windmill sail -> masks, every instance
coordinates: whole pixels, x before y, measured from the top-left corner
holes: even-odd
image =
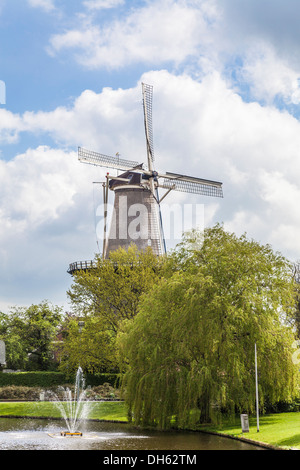
[[[149,169],[152,170],[152,164],[154,161],[154,154],[153,135],[152,114],[153,92],[153,87],[142,82],[143,97],[144,119],[146,139],[147,148],[148,162]]]
[[[168,172],[164,175],[158,175],[163,178],[163,183],[159,183],[159,186],[168,189],[197,194],[208,196],[221,197],[219,198],[223,198],[222,183],[183,175]]]
[[[132,169],[140,165],[138,162],[122,159],[116,156],[115,157],[109,156],[92,151],[79,147],[78,150],[78,159],[82,162],[92,164],[98,166],[107,167],[126,171],[127,170]]]

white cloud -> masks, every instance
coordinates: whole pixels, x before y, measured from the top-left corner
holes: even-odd
[[[76,156],[74,153],[69,154],[59,150],[55,150],[45,147],[39,147],[34,150],[30,149],[24,154],[16,156],[13,160],[6,162],[2,160],[0,178],[2,209],[1,229],[2,235],[7,223],[11,223],[13,213],[18,221],[26,222],[23,228],[33,227],[58,218],[61,212],[74,204],[73,198],[78,190],[75,167]]]
[[[251,86],[252,96],[257,99],[272,103],[276,97],[280,97],[288,104],[300,104],[300,89],[299,85],[300,69],[296,69],[291,67],[288,62],[278,56],[275,49],[271,45],[258,41],[255,45],[248,49],[246,53],[242,70],[243,79]]]
[[[0,111],[0,143],[12,143],[16,142],[18,138],[19,130],[22,130],[23,125],[22,124],[22,119],[19,115],[11,113],[12,112],[2,108]]]
[[[40,8],[46,11],[47,12],[53,11],[55,8],[54,0],[27,0],[29,6],[36,8]]]
[[[123,5],[125,2],[125,0],[87,0],[83,2],[83,5],[87,7],[90,10],[97,10],[113,8]]]
[[[207,33],[212,26],[213,16],[215,12],[212,8],[208,8],[207,2],[197,2],[180,0],[175,2],[170,0],[147,2],[145,6],[131,10],[124,17],[102,26],[93,23],[91,18],[87,17],[85,22],[81,21],[80,27],[71,29],[61,34],[54,35],[50,40],[49,52],[53,55],[66,51],[73,50],[76,60],[83,65],[90,68],[99,68],[103,67],[116,68],[135,63],[158,64],[170,61],[178,64],[184,61],[191,55],[195,55],[198,47],[205,48],[210,37]]]
[[[73,148],[84,146],[106,153],[112,150],[113,154],[120,150],[120,146],[129,153],[135,146],[133,142],[136,137],[133,134],[136,122],[142,115],[141,97],[137,89],[127,90],[114,90],[110,88],[104,88],[102,93],[98,94],[90,90],[85,90],[74,102],[70,107],[59,107],[49,112],[26,112],[20,116],[4,112],[0,129],[0,138],[9,142],[18,139],[23,131],[38,134],[45,133],[50,135],[55,141]],[[122,130],[127,127],[128,134],[122,134]],[[142,120],[140,120],[141,136],[143,131]],[[127,136],[132,133],[129,143]],[[0,123],[1,121],[1,109],[0,111]]]
[[[119,15],[105,21],[94,16],[97,9],[113,7],[123,4],[123,0],[86,0],[84,4],[88,11],[73,20],[73,26],[51,37],[47,51],[53,56],[66,53],[84,67],[92,69],[118,69],[136,64],[146,64],[154,67],[164,64],[183,66],[193,76],[203,76],[216,70],[228,76],[232,73],[237,76],[236,87],[250,86],[251,98],[265,101],[271,104],[278,96],[287,104],[300,104],[300,57],[298,53],[299,33],[292,20],[299,10],[299,6],[296,0],[289,0],[293,8],[289,8],[276,2],[271,11],[256,0],[247,3],[234,0],[157,0],[143,3],[137,7],[127,8]],[[283,16],[291,25],[291,31],[287,32],[281,25]],[[241,64],[237,75],[237,61]]]
[[[35,149],[31,149],[7,162],[0,159],[0,196],[1,200],[0,217],[0,256],[2,269],[0,275],[0,299],[8,304],[14,303],[13,299],[18,298],[20,303],[38,302],[45,298],[59,302],[65,297],[65,292],[72,280],[67,273],[68,264],[80,258],[93,258],[93,254],[96,250],[95,239],[93,235],[93,209],[92,182],[94,175],[91,166],[79,164],[75,152],[67,152],[40,146]]]
[[[251,93],[250,99],[257,100],[271,104],[279,97],[287,106],[300,104],[300,62],[292,61],[289,55],[283,55],[277,45],[270,42],[273,36],[271,30],[264,36],[259,23],[249,11],[250,20],[244,17],[240,6],[234,14],[244,26],[243,31],[240,24],[234,24],[232,20],[234,0],[227,0],[224,4],[217,0],[210,1],[204,0],[195,1],[191,0],[156,0],[125,11],[126,13],[107,22],[98,23],[93,15],[81,15],[79,24],[51,37],[49,42],[48,51],[52,56],[65,53],[72,54],[75,60],[84,67],[92,69],[118,69],[136,64],[144,64],[156,67],[163,64],[171,64],[177,67],[183,67],[192,76],[204,77],[216,71],[228,77],[233,73],[236,78],[234,83],[238,90],[248,86]],[[84,3],[91,11],[104,6],[115,6],[115,1],[92,0]]]
[[[235,0],[217,0],[217,6],[222,12],[222,31],[224,40],[237,50],[241,52],[251,44],[262,42],[273,45],[279,57],[287,62],[292,66],[300,63],[299,43],[300,37],[299,24],[300,4],[298,0],[289,0],[285,2],[278,0],[249,0],[245,1]]]

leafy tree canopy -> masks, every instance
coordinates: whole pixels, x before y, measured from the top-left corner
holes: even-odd
[[[77,370],[79,365],[86,372],[90,373],[114,370],[116,366],[117,361],[116,357],[114,335],[111,330],[107,329],[105,321],[101,317],[92,315],[86,315],[85,317],[81,317],[79,321],[84,321],[84,326],[80,329],[78,323],[78,318],[70,317],[66,318],[63,327],[63,341],[58,353],[60,364],[59,368],[67,374],[72,374]]]
[[[104,259],[97,255],[95,261],[96,267],[87,271],[78,271],[74,276],[74,282],[71,288],[68,292],[74,311],[81,315],[88,314],[92,314],[100,316],[106,320],[108,326],[112,331],[116,332],[120,323],[125,319],[131,319],[136,315],[141,294],[148,291],[156,280],[160,273],[163,261],[153,254],[151,247],[147,250],[139,252],[136,246],[132,245],[126,250],[121,248],[111,253],[109,259]]]
[[[127,402],[137,424],[156,425],[165,429],[175,422],[179,426],[190,424],[193,420],[206,422],[215,419],[220,410],[247,412],[253,412],[255,407],[254,346],[257,342],[259,367],[259,393],[261,410],[266,404],[290,399],[295,391],[296,371],[292,359],[293,333],[287,322],[293,310],[295,289],[288,261],[268,245],[264,246],[244,236],[238,237],[225,231],[222,226],[218,225],[201,233],[194,231],[185,235],[183,241],[169,259],[166,274],[154,287],[143,296],[137,317],[119,336],[118,343],[127,368],[124,381]]]
[[[0,338],[4,340],[6,345],[6,355],[7,367],[15,369],[24,369],[33,368],[39,370],[46,370],[51,364],[53,357],[53,344],[58,326],[62,318],[62,310],[60,307],[51,305],[46,300],[39,304],[28,307],[15,307],[7,314],[0,314]],[[30,361],[30,356],[36,360],[34,362]]]
[[[85,326],[80,337],[78,333],[78,327],[75,322],[66,340],[62,354],[62,368],[69,366],[71,360],[74,368],[80,355],[82,367],[90,371],[109,369],[116,367],[117,363],[115,347],[115,339],[120,326],[124,320],[132,320],[137,313],[139,301],[142,294],[149,291],[162,273],[164,260],[155,256],[150,248],[144,251],[139,252],[136,245],[131,245],[128,250],[120,249],[112,252],[109,259],[104,259],[97,255],[95,261],[96,266],[86,272],[80,271],[74,274],[74,281],[68,293],[73,308],[74,314],[85,320]]]

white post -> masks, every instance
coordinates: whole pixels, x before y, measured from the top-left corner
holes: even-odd
[[[256,392],[256,404],[257,422],[257,432],[259,432],[259,407],[258,390],[258,381],[257,364],[257,353],[256,342],[255,345],[255,374]]]

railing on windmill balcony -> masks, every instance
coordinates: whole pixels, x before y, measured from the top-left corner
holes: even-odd
[[[90,269],[95,268],[97,267],[97,263],[94,261],[90,260],[88,261],[81,261],[75,262],[70,264],[67,272],[72,275],[74,272],[81,271],[85,271],[85,272]],[[122,263],[122,265],[126,265],[131,267],[132,268],[137,265],[140,265],[141,261],[137,260],[136,262],[126,262]],[[116,271],[118,270],[118,262],[114,261],[108,260],[105,261],[112,263]]]
[[[69,268],[67,272],[70,274],[72,274],[77,271],[85,271],[92,268],[96,267],[96,265],[94,261],[90,260],[86,261],[80,261],[72,263],[69,266]]]

